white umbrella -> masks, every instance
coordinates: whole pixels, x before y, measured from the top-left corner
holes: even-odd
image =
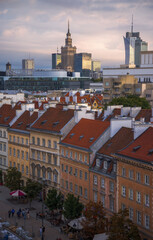
[[[77,219],[75,219],[73,220],[68,223],[69,226],[75,229],[79,230],[83,229],[83,227],[81,223],[84,218],[85,220],[85,217],[81,217]]]
[[[10,195],[14,197],[25,196],[27,194],[21,190],[16,190],[11,192],[10,191]]]

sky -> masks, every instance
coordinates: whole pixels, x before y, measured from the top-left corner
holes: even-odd
[[[68,18],[70,23],[70,30],[73,42],[73,45],[77,47],[77,53],[82,52],[92,53],[92,58],[101,61],[103,67],[119,66],[120,64],[124,64],[125,55],[123,37],[131,28],[131,23],[132,15],[133,13],[134,27],[134,31],[139,32],[142,39],[148,42],[149,46],[149,50],[153,50],[153,0],[69,0],[0,0],[0,70],[4,70],[6,62],[10,62],[12,64],[12,68],[17,69],[21,68],[22,59],[29,58],[34,58],[36,68],[47,69],[51,69],[51,53],[57,52],[57,46],[60,52],[61,46],[64,46],[68,22]]]

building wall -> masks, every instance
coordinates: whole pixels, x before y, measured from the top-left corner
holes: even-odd
[[[4,181],[4,176],[8,167],[8,132],[6,127],[0,126],[0,169],[2,170],[3,174],[3,179]]]
[[[144,164],[138,161],[126,160],[122,158],[123,159],[118,159],[117,178],[117,188],[118,202],[118,206],[117,210],[125,208],[125,207],[128,208],[131,215],[131,219],[136,223],[140,231],[143,231],[144,235],[142,236],[148,240],[151,240],[153,235],[153,204],[152,206],[153,191],[152,187],[153,183],[153,167],[147,164]],[[149,219],[149,225],[147,228],[145,225],[146,217],[150,218]],[[141,214],[140,220],[142,221],[138,222],[138,214],[140,214],[139,217]],[[149,181],[147,184],[145,178],[148,176]],[[147,205],[146,198],[146,194],[148,197],[148,203]],[[138,180],[138,172],[140,175],[140,180]],[[132,196],[132,192],[130,196],[130,191],[133,191],[133,198]],[[133,218],[132,215],[132,210],[133,212]],[[134,171],[132,172],[130,174],[130,171]]]
[[[22,69],[34,69],[34,59],[23,59],[22,62]]]

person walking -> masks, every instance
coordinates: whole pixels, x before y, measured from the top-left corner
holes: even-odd
[[[10,219],[11,213],[11,208],[8,212],[8,215]]]
[[[42,237],[42,229],[41,226],[39,232],[40,230],[40,237]]]
[[[12,217],[13,217],[15,212],[14,207],[11,212],[12,213]]]

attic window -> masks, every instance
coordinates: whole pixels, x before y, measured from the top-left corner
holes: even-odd
[[[5,116],[4,121],[6,121],[11,117],[6,117]]]
[[[41,125],[45,124],[47,121],[48,120],[45,120],[41,122]]]
[[[59,121],[55,122],[53,122],[53,126],[55,126],[59,124]]]
[[[135,152],[140,148],[142,147],[139,145],[133,148],[134,153]]]
[[[18,126],[22,125],[23,123],[24,122],[20,122],[19,124],[18,122]]]
[[[90,138],[89,142],[91,142],[95,139],[94,138],[95,137]]]
[[[84,136],[85,135],[82,135],[78,138],[81,140]]]
[[[152,155],[153,153],[153,149],[150,149],[148,153],[150,155]]]
[[[30,124],[27,124],[26,127],[30,127]]]
[[[106,146],[109,147],[112,145],[112,142],[111,142]]]
[[[70,136],[71,139],[75,134],[76,133],[71,133]]]

